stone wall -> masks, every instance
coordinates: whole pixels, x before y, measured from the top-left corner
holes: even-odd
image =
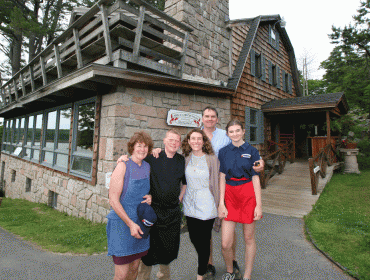
[[[220,84],[220,81],[227,83],[229,76],[229,64],[230,30],[226,27],[225,20],[229,19],[229,0],[166,0],[165,5],[165,12],[172,17],[188,25],[194,29],[190,34],[183,74],[183,78],[216,84]]]
[[[168,109],[173,109],[199,113],[207,106],[212,106],[218,109],[220,120],[219,127],[224,128],[230,117],[230,100],[220,97],[198,96],[121,87],[117,87],[112,92],[102,96],[102,104],[100,124],[100,131],[98,153],[97,180],[96,186],[91,182],[36,164],[3,153],[0,160],[5,162],[5,172],[4,176],[6,196],[13,198],[20,198],[40,203],[48,203],[50,191],[58,193],[57,210],[64,212],[77,217],[83,217],[96,222],[106,222],[106,216],[109,211],[108,190],[106,186],[106,173],[112,172],[120,155],[127,152],[127,142],[135,131],[143,130],[151,135],[155,143],[155,147],[163,147],[163,139],[167,130],[171,128],[177,128],[184,137],[190,128],[168,126],[166,122]],[[26,178],[30,178],[32,182],[30,192],[26,192]],[[12,171],[16,171],[15,181],[11,183]]]

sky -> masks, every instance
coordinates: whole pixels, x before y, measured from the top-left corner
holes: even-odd
[[[357,10],[360,6],[360,0],[313,0],[309,1],[293,0],[264,0],[260,1],[240,0],[229,0],[229,5],[230,19],[252,18],[261,15],[272,15],[279,14],[286,22],[286,30],[294,49],[299,70],[302,70],[300,64],[301,59],[306,52],[308,57],[313,57],[314,61],[311,65],[311,79],[320,79],[325,72],[324,70],[317,70],[321,62],[327,59],[334,46],[328,37],[331,32],[331,26],[342,27],[352,22],[352,16],[357,14]]]

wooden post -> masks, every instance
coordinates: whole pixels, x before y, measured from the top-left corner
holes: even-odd
[[[139,53],[140,47],[140,43],[141,41],[143,24],[145,16],[145,8],[144,6],[140,6],[140,10],[139,17],[137,24],[135,37],[133,51],[133,55],[136,60],[138,60]]]
[[[112,48],[110,35],[109,28],[109,24],[107,12],[107,8],[103,5],[102,6],[101,4],[100,9],[102,13],[102,22],[104,33],[104,37],[106,50],[106,54],[110,63],[112,60]]]
[[[15,93],[15,99],[17,102],[18,98],[18,93],[17,89],[16,80],[17,79],[13,78],[13,85]]]
[[[330,120],[330,112],[328,111],[326,111],[326,117],[327,133],[327,144],[331,144],[331,129],[330,125],[331,127]]]
[[[29,66],[30,78],[31,86],[31,90],[32,92],[35,91],[35,87],[34,76],[33,68],[31,64]]]
[[[21,71],[20,76],[21,83],[22,89],[22,93],[24,97],[26,94],[26,90],[25,86],[23,73]]]
[[[309,168],[311,180],[312,195],[317,195],[317,177],[314,171],[314,160],[315,159],[311,158],[309,160]]]
[[[60,55],[59,49],[58,45],[54,44],[54,51],[56,63],[57,70],[58,76],[58,78],[61,78],[62,76],[62,71]]]
[[[82,68],[83,66],[82,54],[81,52],[79,36],[78,31],[75,27],[73,30],[73,31],[75,46],[75,51],[77,59],[77,68]]]
[[[185,36],[183,40],[183,45],[181,54],[181,58],[179,66],[179,72],[178,74],[180,78],[182,75],[185,62],[187,47],[189,35],[189,32],[185,32]]]
[[[42,75],[43,83],[44,86],[47,85],[47,80],[46,71],[44,58],[41,55],[40,57],[40,63]]]
[[[14,101],[12,99],[11,92],[11,88],[10,83],[9,81],[8,86],[9,98],[9,102],[10,102]]]

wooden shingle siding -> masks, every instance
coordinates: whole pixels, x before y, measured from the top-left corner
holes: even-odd
[[[288,50],[281,40],[281,36],[276,37],[279,41],[275,49],[269,42],[269,24],[265,23],[261,23],[258,29],[253,42],[250,53],[245,64],[244,69],[235,93],[232,99],[231,111],[232,117],[239,120],[245,125],[245,106],[259,110],[263,104],[272,100],[290,98],[296,96],[295,86],[292,82],[292,72]],[[250,27],[247,25],[232,26],[233,45],[232,56],[232,69],[234,72],[237,63],[239,54],[242,48]],[[264,70],[261,77],[257,77],[255,55],[256,53],[261,55],[263,59],[262,66]],[[265,140],[269,140],[271,136],[270,120],[264,119],[265,135]],[[272,75],[272,64],[276,67],[275,72],[277,76],[275,81],[273,81]],[[285,72],[289,78],[288,87],[289,88],[285,89]],[[256,146],[260,151],[262,155],[265,152],[262,144]]]

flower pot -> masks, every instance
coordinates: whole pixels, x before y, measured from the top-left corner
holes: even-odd
[[[1,196],[0,198],[0,205],[1,207],[1,203],[3,198]]]
[[[357,147],[357,143],[347,143],[346,146],[347,149],[355,149]]]

